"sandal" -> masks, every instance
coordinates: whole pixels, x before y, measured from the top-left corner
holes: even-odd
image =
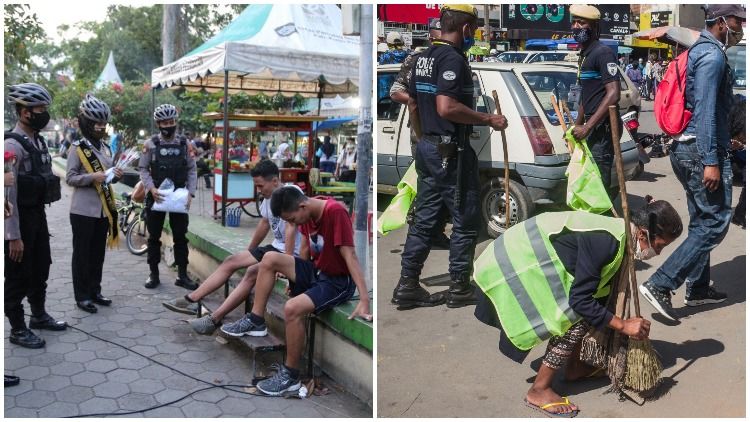
[[[533,404],[529,402],[524,397],[524,404],[528,407],[538,411],[542,413],[548,417],[553,417],[570,418],[575,417],[579,414],[579,410],[575,410],[570,412],[553,412],[546,410],[551,407],[563,405],[571,405],[571,403],[567,397],[562,397],[563,402],[557,402],[549,403],[539,406]]]

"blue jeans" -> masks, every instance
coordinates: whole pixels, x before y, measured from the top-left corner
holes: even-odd
[[[720,154],[719,163],[721,174],[721,181],[717,191],[709,192],[703,184],[703,166],[696,142],[686,143],[674,142],[670,156],[671,164],[678,179],[685,189],[690,219],[687,238],[649,279],[650,283],[662,289],[676,290],[686,281],[688,293],[705,291],[709,287],[710,275],[710,253],[723,239],[727,233],[732,213],[731,203],[732,199],[732,174],[730,161],[725,154]]]

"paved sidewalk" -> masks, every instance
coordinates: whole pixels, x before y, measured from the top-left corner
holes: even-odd
[[[252,378],[251,358],[217,341],[215,336],[198,336],[184,321],[188,316],[166,310],[160,302],[187,293],[184,289],[174,286],[175,271],[161,265],[162,285],[153,291],[142,287],[148,275],[147,258],[130,254],[122,241],[120,249],[107,251],[103,282],[103,294],[114,301],[111,307],[98,306],[99,313],[89,314],[75,307],[70,271],[72,247],[68,209],[72,190],[63,184],[63,199],[48,209],[53,259],[47,297],[47,311],[57,319],[65,319],[72,327],[63,332],[35,331],[48,342],[44,349],[25,349],[9,343],[9,324],[5,319],[5,372],[21,377],[21,385],[5,388],[4,417],[61,417],[97,413],[137,411],[173,401],[208,385],[177,373],[123,348],[91,337],[86,332],[122,345],[166,365],[211,383],[248,385]],[[329,379],[324,379],[332,394],[302,400],[252,396],[219,388],[199,392],[176,403],[150,411],[134,413],[133,417],[372,417],[372,409],[346,392],[338,390]]]

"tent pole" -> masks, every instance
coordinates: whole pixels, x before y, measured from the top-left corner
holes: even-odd
[[[222,197],[221,220],[222,226],[226,226],[226,211],[228,191],[229,156],[229,129],[228,106],[228,83],[229,73],[227,69],[224,73],[223,112],[223,134],[222,157]]]

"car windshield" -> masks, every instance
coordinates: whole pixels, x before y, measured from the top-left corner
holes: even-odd
[[[534,71],[522,73],[523,77],[531,89],[538,102],[542,107],[549,122],[554,125],[560,125],[559,120],[552,105],[551,94],[557,98],[566,101],[567,105],[571,112],[573,119],[577,118],[578,107],[572,103],[567,101],[570,87],[575,84],[577,74],[573,71]],[[564,118],[567,122],[567,117]]]
[[[523,61],[527,54],[525,53],[503,53],[498,56],[498,58],[501,62],[510,63],[520,63]]]
[[[733,87],[742,89],[746,88],[746,45],[739,45],[735,47],[727,49],[726,53],[734,74],[734,80]]]

